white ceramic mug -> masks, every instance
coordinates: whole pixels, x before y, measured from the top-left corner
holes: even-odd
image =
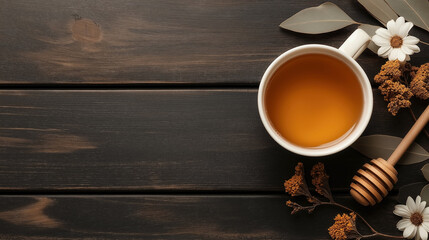
[[[339,49],[329,46],[317,44],[312,44],[300,46],[287,51],[275,59],[270,65],[265,72],[260,83],[258,94],[258,107],[260,116],[264,126],[274,140],[286,149],[298,154],[308,156],[324,156],[336,153],[346,148],[356,141],[365,129],[369,122],[372,113],[373,105],[373,98],[371,86],[367,76],[362,68],[355,60],[366,48],[371,39],[370,36],[360,29],[356,29],[342,45]],[[298,56],[311,53],[324,54],[337,58],[346,64],[353,71],[360,83],[363,94],[363,109],[359,120],[349,134],[322,147],[303,147],[293,144],[286,139],[282,137],[272,125],[267,115],[264,102],[267,87],[273,75],[279,67],[289,60]]]

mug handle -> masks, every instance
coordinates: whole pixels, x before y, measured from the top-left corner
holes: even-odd
[[[364,51],[370,42],[371,38],[366,32],[361,29],[356,29],[341,46],[339,49],[347,55],[355,59]]]

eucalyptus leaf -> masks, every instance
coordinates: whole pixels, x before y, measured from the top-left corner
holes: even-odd
[[[429,200],[429,184],[427,184],[427,185],[423,187],[420,193],[420,195],[422,199],[422,201],[424,201],[428,202]]]
[[[375,32],[378,28],[382,28],[381,27],[373,25],[366,24],[362,24],[358,27],[363,30],[371,37],[375,35]],[[379,48],[378,44],[377,46],[372,40],[368,45],[367,47],[373,52],[376,54],[378,54],[377,52]]]
[[[412,196],[410,197],[414,198],[421,193],[422,188],[428,183],[426,182],[416,182],[418,183],[414,183],[406,185],[405,185],[399,188],[399,191],[397,197],[397,201],[400,203],[405,204],[408,197],[408,196]]]
[[[370,135],[359,138],[352,146],[355,150],[372,159],[381,158],[387,160],[399,144],[401,142],[402,138],[386,135]],[[413,143],[407,150],[401,158],[397,164],[406,165],[417,163],[421,162],[429,158],[429,153],[422,147],[418,143]]]
[[[350,18],[347,14],[336,5],[330,2],[326,2],[317,7],[313,7],[302,10],[289,18],[280,24],[282,28],[300,33],[315,34],[330,32],[340,29],[353,24],[358,24],[354,20]]]
[[[385,0],[389,5],[398,15],[403,16],[407,20],[413,22],[413,24],[428,31],[429,31],[429,4],[428,0]]]
[[[428,182],[429,180],[429,164],[425,164],[421,170],[423,174],[423,175]]]
[[[372,15],[385,26],[386,26],[387,22],[392,19],[396,20],[399,17],[384,0],[358,0],[359,3]]]

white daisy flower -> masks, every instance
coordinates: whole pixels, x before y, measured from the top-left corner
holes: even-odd
[[[403,17],[399,17],[396,21],[392,20],[388,21],[387,25],[387,29],[383,28],[376,29],[376,34],[372,37],[372,41],[377,45],[381,47],[378,50],[378,55],[385,58],[389,57],[389,60],[395,60],[397,59],[402,62],[410,60],[410,55],[420,52],[420,49],[417,45],[419,39],[413,36],[408,36],[409,31],[413,26],[413,22],[405,22],[405,19]]]
[[[401,231],[403,231],[403,237],[406,238],[411,239],[415,237],[416,240],[428,240],[429,224],[429,207],[426,208],[426,201],[421,201],[421,197],[417,195],[416,202],[409,196],[406,202],[406,205],[396,205],[393,213],[404,218],[397,223],[397,228]]]

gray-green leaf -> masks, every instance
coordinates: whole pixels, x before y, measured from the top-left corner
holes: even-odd
[[[403,16],[407,20],[413,22],[413,24],[428,31],[429,31],[429,4],[428,0],[385,0],[389,5],[398,15]]]
[[[359,138],[352,146],[353,148],[371,159],[380,158],[387,160],[399,144],[401,142],[402,138],[386,135],[370,135]],[[418,143],[413,143],[401,158],[397,164],[407,165],[416,163],[421,162],[429,158],[429,153],[422,147]]]
[[[399,191],[397,197],[397,201],[400,203],[405,204],[408,197],[410,196],[413,198],[414,198],[418,195],[420,195],[422,188],[428,183],[426,182],[419,182],[415,183],[409,184],[403,186],[399,188]]]
[[[386,26],[387,22],[392,19],[396,20],[399,17],[384,0],[358,0],[359,3],[372,15],[379,21],[384,25]]]
[[[381,27],[367,24],[362,24],[358,27],[361,29],[365,31],[368,35],[372,37],[374,34],[375,36],[375,31],[379,28]],[[369,49],[376,54],[379,48],[373,41],[371,41],[368,46]]]
[[[429,180],[429,164],[425,164],[421,170],[423,174],[423,175],[428,182]]]
[[[352,19],[343,11],[336,5],[330,2],[326,2],[317,7],[313,7],[302,10],[289,18],[280,24],[280,27],[289,30],[302,33],[313,34],[317,34],[329,32],[337,30],[353,24],[358,24]]]
[[[428,202],[429,200],[429,184],[425,186],[424,186],[421,191],[420,195],[422,199],[422,201],[424,201]]]

